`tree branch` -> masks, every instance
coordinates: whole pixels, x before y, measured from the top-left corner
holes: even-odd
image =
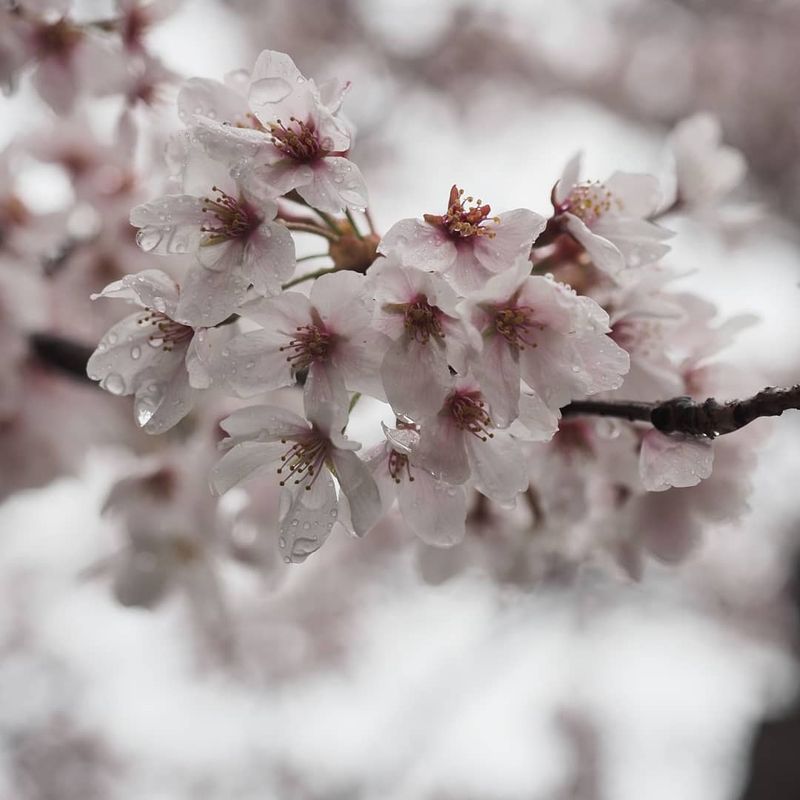
[[[560,409],[564,417],[588,415],[608,417],[652,424],[656,429],[666,434],[677,433],[711,438],[736,431],[761,417],[780,416],[785,410],[800,409],[800,384],[787,388],[767,388],[746,399],[720,403],[713,398],[698,402],[688,397],[678,397],[655,403],[618,400],[584,400],[572,402]],[[48,333],[34,333],[29,336],[31,352],[44,364],[76,379],[86,380],[86,362],[94,349],[68,339]]]

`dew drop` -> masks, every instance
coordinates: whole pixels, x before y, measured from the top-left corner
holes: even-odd
[[[133,346],[130,351],[130,355],[133,360],[138,360],[141,354],[141,349],[137,346]]]
[[[282,536],[279,539],[279,545],[282,549],[286,547],[286,538]]]
[[[577,365],[572,365],[571,370],[574,373],[579,373],[580,371],[580,367]]]
[[[145,252],[149,252],[155,249],[162,239],[162,233],[155,229],[150,227],[141,228],[136,235],[136,241],[139,247]]]
[[[101,386],[112,394],[117,395],[121,395],[125,390],[125,385],[122,376],[116,373],[109,373],[101,382]]]

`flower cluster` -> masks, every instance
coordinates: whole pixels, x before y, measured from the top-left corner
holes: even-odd
[[[142,251],[184,258],[186,266],[178,282],[155,268],[115,281],[100,295],[128,299],[143,308],[108,331],[89,362],[88,375],[114,394],[134,394],[136,420],[150,434],[168,430],[188,414],[198,393],[217,390],[242,398],[260,398],[284,387],[302,387],[304,417],[271,402],[239,408],[222,421],[224,454],[210,472],[213,491],[222,494],[248,478],[270,478],[284,493],[278,513],[278,547],[286,563],[302,561],[321,546],[336,524],[361,537],[397,502],[406,525],[428,544],[450,546],[464,538],[470,500],[477,493],[502,509],[531,496],[532,482],[549,483],[567,452],[567,464],[599,450],[594,422],[560,420],[563,406],[592,395],[650,401],[702,390],[704,361],[719,348],[705,315],[695,315],[708,335],[684,338],[691,352],[670,352],[669,326],[685,324],[692,301],[667,291],[670,274],[661,264],[671,233],[660,221],[669,212],[655,177],[617,172],[603,182],[581,180],[579,156],[572,159],[553,188],[550,217],[522,208],[494,214],[491,205],[454,185],[440,207],[397,222],[380,238],[372,227],[364,178],[349,156],[356,132],[341,110],[348,83],[310,80],[285,53],[264,51],[250,73],[237,72],[222,82],[193,78],[182,87],[177,104],[184,129],[172,136],[166,151],[171,174],[167,194],[135,207],[129,216]],[[712,450],[708,441],[626,425],[609,468],[591,477],[607,484],[609,519],[649,492],[694,485],[711,474]],[[345,433],[350,412],[363,395],[389,405],[394,421],[363,456]],[[314,234],[329,243],[333,267],[298,274],[294,236]],[[364,212],[371,232],[364,233],[356,217]]]

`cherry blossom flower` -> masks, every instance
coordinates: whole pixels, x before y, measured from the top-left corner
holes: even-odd
[[[223,117],[215,107],[216,120],[202,114],[204,103],[197,103],[194,111],[193,133],[213,157],[226,163],[241,180],[253,181],[265,193],[278,197],[294,189],[309,205],[328,213],[338,213],[344,208],[364,209],[368,203],[365,182],[357,166],[345,157],[353,141],[349,124],[337,117],[346,85],[334,82],[319,87],[301,74],[288,55],[273,51],[263,51],[258,58],[249,80],[247,110],[243,109],[235,93],[222,93],[216,86],[214,102],[208,107],[222,106]],[[235,108],[239,120],[226,119],[228,108]],[[198,94],[199,84],[194,85],[194,95]],[[206,94],[212,87],[205,83]]]
[[[395,254],[405,263],[441,272],[462,292],[479,288],[491,277],[508,269],[519,257],[528,255],[532,244],[545,227],[545,220],[539,215],[527,209],[517,209],[491,217],[491,207],[470,196],[464,197],[464,192],[454,185],[451,189],[446,213],[440,215],[425,214],[423,219],[405,219],[395,224],[382,239],[378,251],[386,255]]]
[[[506,432],[496,428],[486,401],[476,380],[469,374],[456,381],[437,414],[424,418],[420,423],[419,443],[412,451],[414,461],[441,480],[457,485],[470,481],[478,490],[501,505],[513,505],[516,495],[528,487],[528,477],[519,465],[525,462],[521,443]]]
[[[380,517],[381,505],[378,488],[367,467],[354,452],[362,446],[341,435],[345,416],[328,404],[306,404],[308,420],[277,406],[253,406],[234,412],[220,424],[229,435],[222,445],[230,447],[211,472],[211,486],[220,495],[244,480],[272,474],[285,491],[281,502],[279,546],[286,562],[301,562],[322,546],[338,520],[358,536],[364,536]],[[334,482],[334,475],[342,492],[338,495]]]
[[[557,411],[572,399],[619,387],[629,366],[628,354],[609,338],[608,314],[590,298],[577,295],[565,285],[546,277],[530,275],[529,261],[521,258],[515,267],[491,279],[482,290],[473,293],[464,301],[464,316],[480,335],[483,347],[475,357],[473,369],[492,408],[494,424],[506,428],[519,414],[520,380],[524,381],[541,401],[536,409],[534,400],[528,400],[528,408],[539,413],[526,417],[532,433],[547,439],[554,433]]]
[[[384,429],[386,441],[378,445],[366,454],[365,461],[379,489],[384,510],[388,511],[396,499],[403,520],[410,530],[424,542],[433,546],[448,547],[461,541],[465,535],[466,494],[463,486],[455,486],[436,479],[431,473],[414,463],[413,450],[419,439],[417,426],[399,422],[395,430]]]
[[[624,267],[637,267],[657,261],[670,249],[663,241],[672,236],[671,232],[649,220],[660,207],[661,197],[658,181],[653,176],[633,173],[616,172],[605,182],[581,182],[580,177],[580,154],[576,154],[567,164],[553,191],[553,202],[556,218],[562,227],[583,246],[596,267],[615,277]]]
[[[123,319],[107,332],[88,361],[86,374],[113,395],[135,395],[134,409],[136,421],[148,434],[162,433],[177,424],[193,408],[195,389],[208,388],[213,380],[209,369],[213,348],[208,332],[193,327],[176,317],[180,298],[178,285],[160,270],[146,270],[112,283],[95,297],[111,297],[127,300],[145,309]]]
[[[671,198],[667,198],[665,206],[675,204],[679,207],[700,208],[713,205],[731,192],[742,180],[746,171],[746,162],[741,152],[722,143],[722,130],[719,122],[712,114],[698,113],[678,123],[669,137],[669,143],[674,159],[675,183]]]
[[[451,287],[438,275],[400,264],[394,258],[382,259],[370,269],[369,275],[375,302],[373,326],[392,340],[380,365],[380,374],[386,395],[396,414],[416,418],[438,411],[452,383],[450,366],[463,373],[468,346],[468,333],[456,309],[458,297]]]
[[[178,137],[173,143],[171,157],[184,163],[184,194],[167,195],[131,210],[130,223],[139,228],[136,241],[144,251],[162,254],[195,254],[196,262],[185,276],[178,311],[181,318],[206,327],[219,323],[235,311],[244,300],[251,284],[257,294],[271,296],[280,292],[282,282],[291,276],[295,267],[294,241],[285,226],[273,220],[277,212],[277,205],[251,193],[231,179],[221,167],[191,145],[185,137]]]
[[[71,111],[81,93],[108,94],[115,91],[124,79],[124,64],[107,44],[83,26],[76,24],[66,14],[69,3],[47,3],[21,2],[16,13],[8,13],[2,21],[5,29],[0,46],[5,52],[0,64],[3,70],[0,80],[5,83],[13,83],[14,75],[24,64],[32,62],[36,64],[32,82],[40,96],[60,115]]]
[[[380,381],[379,369],[387,343],[382,334],[370,327],[372,315],[372,302],[366,291],[366,278],[353,272],[337,272],[317,278],[308,298],[299,292],[287,291],[274,298],[250,302],[240,310],[243,316],[261,325],[262,329],[243,334],[231,340],[222,352],[218,370],[229,386],[243,397],[292,384],[300,371],[306,371],[305,388],[306,401],[316,404],[326,401],[343,410],[349,405],[347,390],[360,392],[385,400]]]

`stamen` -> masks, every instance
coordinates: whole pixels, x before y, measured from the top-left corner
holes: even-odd
[[[501,220],[497,216],[489,218],[491,207],[487,204],[483,204],[481,199],[476,200],[471,196],[464,197],[464,190],[453,185],[450,192],[447,212],[443,215],[435,215],[427,214],[423,215],[427,222],[444,227],[453,238],[469,238],[479,236],[490,238],[496,237],[496,231],[483,225],[488,222],[499,224]],[[465,204],[473,204],[469,208]]]
[[[312,430],[305,436],[296,440],[292,446],[280,457],[281,465],[277,469],[277,473],[282,476],[279,485],[283,487],[288,483],[298,485],[305,483],[304,489],[309,492],[313,484],[323,467],[330,447],[329,441]],[[281,440],[283,444],[287,440]]]
[[[389,453],[388,462],[388,467],[389,473],[394,482],[398,484],[403,480],[404,472],[409,481],[413,482],[415,479],[411,472],[408,456],[393,450]]]
[[[155,348],[160,348],[165,352],[171,352],[177,344],[181,344],[190,339],[194,333],[193,328],[173,320],[161,312],[146,308],[144,313],[137,319],[137,325],[146,326],[151,325],[155,330],[148,338],[148,344]]]
[[[614,208],[621,210],[623,206],[620,200],[614,197],[612,193],[601,182],[587,182],[575,186],[565,201],[558,206],[556,210],[560,213],[569,212],[578,217],[589,226]]]
[[[494,330],[505,339],[514,348],[519,351],[524,350],[526,346],[536,348],[537,344],[532,338],[534,330],[544,330],[544,326],[533,319],[533,309],[523,306],[500,308],[494,311]]]
[[[431,306],[424,294],[405,306],[404,317],[404,326],[406,331],[415,341],[426,344],[432,336],[441,341],[445,336],[441,323],[442,311],[436,306]]]
[[[495,435],[487,429],[494,426],[479,392],[457,392],[448,399],[448,412],[459,428],[472,434],[482,441],[486,441]]]
[[[313,363],[326,360],[330,354],[334,339],[333,334],[329,333],[321,325],[312,324],[297,327],[293,338],[289,340],[288,344],[279,348],[279,352],[289,352],[285,360],[291,363],[296,371],[309,367]]]
[[[205,246],[214,245],[228,240],[248,237],[261,221],[256,212],[243,199],[235,199],[214,185],[211,190],[218,195],[214,198],[205,197],[202,212],[207,213],[216,218],[217,225],[205,224],[201,226],[201,230],[207,235],[202,243]]]
[[[280,119],[269,125],[269,131],[272,136],[272,143],[285,155],[295,161],[303,163],[308,163],[328,154],[326,150],[322,147],[312,122],[303,122],[292,116],[287,127]]]

